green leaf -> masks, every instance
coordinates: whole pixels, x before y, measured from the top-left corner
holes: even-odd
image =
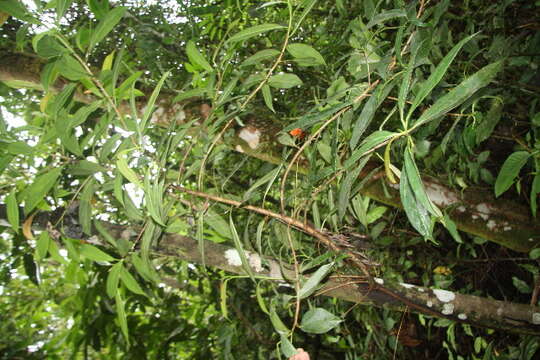
[[[89,76],[90,76],[83,67],[75,58],[70,55],[66,54],[61,57],[56,63],[56,68],[61,75],[68,79],[73,81],[77,81]]]
[[[277,166],[277,167],[267,173],[262,177],[255,181],[251,187],[245,192],[243,196],[242,201],[248,201],[254,191],[263,185],[276,178],[280,171],[282,167],[283,166]]]
[[[269,86],[265,84],[262,88],[262,93],[265,104],[271,111],[275,113],[275,111],[273,107],[273,99],[270,87]]]
[[[81,225],[83,232],[88,235],[91,235],[92,213],[92,200],[95,190],[95,186],[94,179],[90,177],[90,180],[85,184],[81,193],[79,207],[79,222]]]
[[[98,262],[113,262],[118,260],[114,258],[93,245],[87,244],[83,244],[80,248],[80,253],[85,257],[91,260]]]
[[[269,85],[275,88],[279,88],[288,89],[297,86],[302,85],[302,81],[297,75],[288,73],[284,73],[271,76],[268,81],[268,85]]]
[[[303,66],[307,66],[326,65],[325,61],[321,54],[317,50],[310,46],[305,44],[297,43],[292,43],[287,46],[287,50],[295,59],[299,65]]]
[[[428,211],[416,197],[414,192],[409,182],[409,177],[407,173],[407,167],[403,166],[400,181],[400,196],[403,207],[408,218],[411,224],[424,238],[429,239],[432,237],[432,222]]]
[[[290,331],[281,320],[276,312],[274,307],[271,307],[270,312],[270,319],[273,326],[276,331],[277,332],[281,335],[285,335],[289,334]]]
[[[499,99],[493,99],[489,110],[483,118],[480,123],[476,128],[476,144],[478,145],[489,138],[496,126],[499,122],[501,118],[503,106],[503,102]]]
[[[61,21],[60,20],[64,15],[67,9],[70,7],[73,0],[56,0],[56,9],[57,21]]]
[[[242,263],[242,267],[252,280],[255,281],[255,278],[252,270],[247,258],[241,242],[235,227],[232,217],[232,210],[229,219],[229,223],[230,229],[234,243],[236,249],[240,257]]]
[[[434,72],[430,74],[429,78],[423,83],[412,104],[407,115],[407,120],[411,117],[413,112],[431,92],[439,83],[453,61],[456,56],[463,46],[475,36],[478,34],[475,33],[463,39],[450,50],[450,51],[437,66]]]
[[[117,160],[116,164],[118,169],[123,176],[129,181],[135,185],[142,189],[143,185],[139,179],[137,175],[128,165],[127,161],[126,156],[132,149],[128,149],[120,152],[117,156]]]
[[[305,332],[315,334],[323,334],[329,331],[339,325],[343,321],[339,318],[326,310],[322,308],[314,308],[306,312],[302,317],[300,328]]]
[[[537,196],[540,192],[540,172],[535,175],[531,186],[530,199],[530,205],[532,214],[536,219],[537,207]]]
[[[494,188],[496,197],[507,191],[514,182],[515,178],[518,176],[521,169],[525,164],[532,154],[526,151],[518,151],[511,154],[505,161],[497,177]]]
[[[363,134],[370,124],[378,108],[386,98],[391,90],[392,90],[396,83],[394,80],[393,82],[378,86],[377,88],[363,107],[361,112],[356,122],[355,122],[350,142],[350,148],[355,149]]]
[[[339,111],[351,105],[352,101],[349,102],[341,103],[323,111],[318,111],[313,113],[309,113],[303,116],[298,120],[287,126],[281,131],[285,133],[297,128],[305,129],[308,127],[327,119]]]
[[[351,195],[351,190],[352,186],[358,179],[360,173],[366,164],[370,157],[365,157],[355,169],[347,172],[347,174],[340,187],[338,195],[338,215],[340,219],[343,219],[347,209]]]
[[[165,81],[170,74],[170,72],[168,71],[163,74],[163,75],[154,89],[151,95],[149,100],[146,105],[145,111],[142,118],[140,123],[139,130],[140,134],[144,134],[146,129],[148,120],[149,120],[150,116],[154,110],[154,105]]]
[[[407,15],[405,10],[399,9],[394,9],[386,11],[380,13],[376,15],[370,20],[366,26],[366,30],[378,24],[384,23],[385,21],[396,18],[401,17],[406,17]]]
[[[280,346],[282,354],[287,358],[290,358],[296,354],[297,352],[296,348],[294,346],[285,334],[280,334]]]
[[[117,294],[119,281],[120,273],[123,268],[122,262],[120,261],[115,264],[110,268],[106,283],[106,290],[107,294],[110,298],[114,298]]]
[[[20,0],[2,0],[0,3],[0,11],[8,14],[12,16],[21,20],[35,24],[39,25],[42,23],[38,19],[34,18]]]
[[[263,33],[273,30],[281,29],[285,29],[286,27],[281,25],[275,24],[266,23],[266,24],[257,25],[241,31],[231,37],[226,41],[229,43],[233,43],[243,41],[251,38]]]
[[[106,172],[107,169],[100,165],[94,162],[86,160],[80,160],[72,166],[68,167],[66,171],[68,173],[77,176],[89,176],[101,172]]]
[[[217,213],[213,210],[209,209],[204,217],[204,222],[206,223],[214,230],[220,235],[228,239],[232,239],[232,235],[231,230],[227,222]]]
[[[138,283],[128,270],[123,266],[121,266],[120,273],[120,278],[126,287],[131,291],[137,294],[146,296],[146,295]]]
[[[122,299],[120,292],[116,292],[116,297],[115,295],[116,303],[117,318],[121,329],[127,344],[129,346],[130,341],[129,340],[129,335],[127,323],[127,319],[125,311],[125,305],[123,300]]]
[[[214,71],[212,67],[205,58],[199,51],[197,48],[196,43],[191,40],[187,42],[186,48],[186,52],[189,59],[191,63],[200,67],[209,72],[210,72]]]
[[[151,265],[148,261],[144,261],[136,252],[131,255],[131,261],[137,271],[145,280],[156,283],[159,282],[160,278]]]
[[[6,149],[10,154],[17,155],[31,155],[35,149],[26,143],[21,141],[16,141],[18,142],[9,143],[11,144],[7,145]]]
[[[399,134],[397,133],[384,130],[380,130],[372,133],[364,139],[359,148],[354,151],[349,158],[345,161],[343,165],[344,169],[348,169],[352,166],[362,157],[368,152],[373,150],[383,144],[388,140]]]
[[[34,37],[33,41],[33,45],[34,49],[39,56],[49,59],[66,54],[70,51],[63,45],[53,36],[46,34],[41,33]]]
[[[297,295],[300,299],[304,299],[308,297],[316,291],[318,287],[321,282],[326,276],[330,271],[335,264],[334,262],[321,266],[313,275],[311,275],[308,279],[302,286],[299,290]]]
[[[503,66],[503,61],[500,61],[486,66],[465,80],[445,95],[438,99],[430,108],[425,111],[415,123],[415,127],[422,125],[447,113],[464,102],[477,91],[490,83]]]
[[[524,281],[514,276],[512,278],[512,282],[515,288],[518,289],[519,292],[525,294],[530,294],[532,291],[529,285]]]
[[[540,257],[540,248],[534,248],[536,249],[532,249],[529,253],[529,257],[534,260],[539,259]]]
[[[118,23],[122,18],[128,8],[124,7],[118,6],[109,11],[105,16],[99,23],[95,30],[92,33],[92,38],[91,36],[89,51],[93,50],[93,47],[105,38],[108,34]]]
[[[13,230],[17,233],[19,232],[20,219],[19,216],[19,209],[17,201],[16,196],[15,190],[11,190],[13,191],[6,197],[5,201],[7,209],[7,218]]]
[[[50,244],[51,240],[48,231],[44,230],[45,231],[42,231],[36,243],[36,261],[38,261],[46,257]]]
[[[264,60],[273,59],[277,57],[280,53],[278,50],[274,49],[265,49],[260,51],[249,57],[241,63],[241,66],[248,66],[260,63]]]
[[[38,203],[42,201],[47,193],[52,189],[61,173],[63,168],[59,167],[51,170],[36,178],[34,182],[27,188],[22,192],[20,201],[25,200],[25,213],[28,214],[36,207]]]
[[[402,177],[407,176],[408,185],[409,184],[416,199],[421,203],[423,207],[429,211],[433,216],[440,218],[442,217],[442,213],[431,201],[427,195],[425,191],[423,183],[420,177],[420,174],[413,157],[412,150],[409,148],[407,148],[404,155],[404,163],[405,175],[402,174]]]

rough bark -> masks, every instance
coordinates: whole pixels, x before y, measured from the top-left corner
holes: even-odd
[[[442,209],[447,212],[460,230],[486,239],[516,251],[527,252],[540,245],[540,222],[533,219],[527,206],[508,200],[497,200],[491,191],[472,187],[462,192],[451,188],[431,177],[423,176],[424,185],[431,200]],[[279,129],[267,119],[250,116],[244,128],[239,129],[228,145],[236,150],[261,160],[276,163],[282,162],[278,144],[274,141],[276,133]],[[13,86],[23,86],[39,89],[39,74],[44,62],[37,57],[20,54],[6,54],[0,57],[0,80]],[[153,121],[157,123],[167,123],[171,121],[184,121],[194,117],[205,118],[204,108],[200,106],[201,102],[179,104],[172,103],[170,98],[166,95],[157,103],[158,107],[153,116]],[[398,186],[387,183],[384,177],[377,173],[361,191],[367,196],[391,206],[401,207]],[[367,177],[368,171],[376,167],[377,163],[370,163],[360,177]],[[295,170],[305,173],[306,167],[301,164]],[[88,102],[89,98],[79,94],[78,100]],[[61,80],[56,87],[63,86]]]

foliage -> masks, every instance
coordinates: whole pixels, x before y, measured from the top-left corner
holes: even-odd
[[[296,347],[306,349],[314,359],[399,358],[532,359],[539,346],[533,337],[511,335],[427,316],[361,306],[313,295],[331,271],[346,276],[355,275],[340,255],[325,251],[314,239],[279,222],[224,204],[204,201],[177,191],[179,185],[280,212],[335,233],[361,233],[358,243],[368,242],[367,257],[380,265],[373,270],[385,278],[528,304],[538,278],[538,249],[531,250],[530,258],[458,230],[448,212],[432,201],[421,179],[430,174],[458,190],[486,188],[502,199],[516,198],[536,215],[540,181],[540,111],[538,107],[538,19],[530,16],[540,5],[531,1],[477,2],[426,1],[275,1],[264,3],[249,0],[171,2],[166,6],[128,1],[36,1],[30,6],[15,0],[0,0],[0,11],[10,15],[0,29],[0,52],[21,58],[31,53],[43,60],[39,90],[14,81],[0,82],[0,191],[10,227],[2,227],[2,317],[2,334],[11,334],[0,342],[2,357],[67,358],[279,358],[293,356]],[[248,275],[239,277],[156,253],[164,234],[188,235],[200,241],[209,240],[234,246]],[[257,251],[294,268],[298,279],[282,285],[255,275],[243,250]],[[365,170],[386,180],[386,191],[398,187],[404,211],[374,202],[361,192],[367,183],[356,179]],[[36,210],[56,212],[59,230],[29,236],[23,221]],[[134,233],[115,238],[98,221],[131,226]],[[243,128],[258,136],[243,144],[237,138]],[[8,113],[25,119],[24,126],[9,126]],[[254,148],[255,159],[233,149]]]

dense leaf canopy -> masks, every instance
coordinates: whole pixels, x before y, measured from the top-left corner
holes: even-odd
[[[540,189],[540,31],[540,2],[516,1],[293,0],[261,2],[252,0],[216,1],[0,0],[0,349],[0,359],[32,358],[241,359],[370,359],[532,359],[539,355],[540,229],[537,212]]]

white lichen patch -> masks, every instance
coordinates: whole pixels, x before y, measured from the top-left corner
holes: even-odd
[[[461,313],[457,315],[458,319],[462,320],[466,320],[467,319],[467,315],[463,313]]]
[[[427,306],[431,308],[433,306],[433,302],[430,300],[428,300],[426,304]]]
[[[455,299],[455,295],[453,292],[445,290],[437,289],[433,290],[433,292],[438,299],[440,301],[446,303],[453,301]]]
[[[426,187],[426,193],[431,201],[436,205],[444,207],[454,204],[458,201],[458,197],[454,192],[447,188],[438,184],[432,183],[428,183]]]
[[[478,215],[474,214],[472,216],[473,221],[474,220],[475,220],[479,218]]]
[[[489,205],[485,203],[481,203],[476,206],[476,210],[480,213],[480,218],[481,216],[483,220],[487,220],[488,219],[490,214],[491,214],[491,210]]]
[[[512,230],[512,227],[510,226],[504,226],[503,229],[504,231],[508,231]]]
[[[400,285],[408,289],[416,287],[414,286],[416,285],[406,283],[400,283]]]
[[[282,279],[283,277],[281,273],[281,269],[279,264],[276,262],[272,261],[271,263],[270,261],[270,268],[269,275],[271,278]]]
[[[446,303],[445,305],[444,303],[441,313],[444,315],[451,315],[453,313],[454,309],[454,304],[452,303]]]
[[[496,314],[498,315],[496,316],[500,316],[498,317],[502,316],[503,312],[503,309],[501,308],[497,308]]]
[[[179,111],[175,111],[174,119],[176,123],[183,123],[186,118],[186,114],[184,110],[177,110]]]
[[[382,285],[384,284],[384,280],[380,278],[374,278],[374,281],[379,284]]]
[[[241,145],[236,145],[235,149],[237,152],[244,153],[244,151]]]
[[[532,316],[532,323],[536,325],[540,325],[540,313],[533,313]]]
[[[239,252],[235,249],[229,249],[225,251],[224,255],[227,260],[227,264],[234,266],[241,266],[242,264],[241,258]]]
[[[457,209],[458,211],[463,213],[464,211],[465,213],[466,209],[464,206],[459,206]]]
[[[250,253],[248,261],[251,268],[257,272],[261,272],[263,270],[261,257],[256,253]]]
[[[496,227],[497,225],[495,221],[493,220],[489,220],[486,225],[489,230],[493,231]]]
[[[261,133],[260,130],[252,126],[248,125],[240,130],[238,136],[248,144],[251,149],[253,149],[257,148],[260,142]]]
[[[163,106],[159,106],[154,112],[151,118],[151,122],[154,123],[158,123],[163,116],[165,114],[166,110]]]

